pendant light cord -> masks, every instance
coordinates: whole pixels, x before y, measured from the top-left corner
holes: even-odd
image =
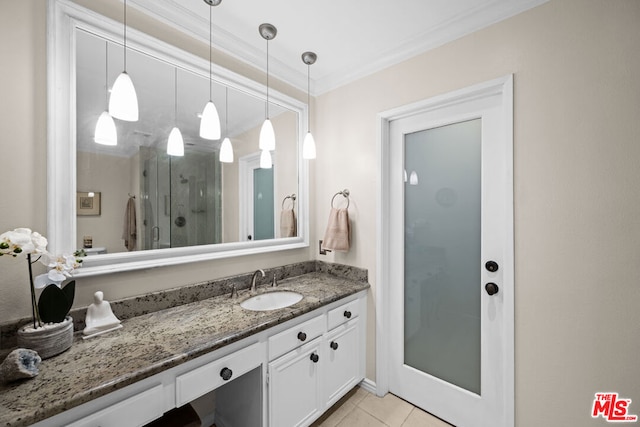
[[[310,134],[310,107],[311,109],[310,102],[310,64],[306,64],[308,65],[308,131]]]
[[[210,4],[209,23],[209,89],[210,101],[212,101],[212,10],[213,6],[211,5]]]
[[[266,118],[269,119],[269,39],[267,39],[267,67],[266,65],[267,73],[267,87],[266,92],[267,96],[266,109]]]
[[[227,135],[227,137],[229,136],[228,125],[228,86],[225,86],[225,131]]]
[[[124,0],[124,39],[123,37],[124,43],[123,45],[124,49],[124,71],[126,72],[127,59],[126,50],[127,27],[127,4],[126,0]]]
[[[175,67],[174,70],[174,125],[177,127],[177,77],[177,67]]]
[[[108,110],[109,97],[108,92],[109,94],[108,87],[108,41],[105,41],[105,102],[107,106],[107,112]]]

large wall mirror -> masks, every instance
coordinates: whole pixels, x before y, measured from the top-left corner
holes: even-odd
[[[130,28],[127,35],[127,71],[135,84],[139,106],[139,121],[133,122],[116,120],[117,145],[110,146],[94,143],[95,126],[100,114],[107,109],[109,88],[123,69],[122,25],[65,0],[49,0],[48,88],[49,236],[51,249],[57,252],[70,252],[90,245],[84,266],[77,275],[91,275],[308,246],[307,193],[307,173],[300,153],[301,129],[305,129],[306,105],[270,89],[269,116],[273,124],[277,140],[271,169],[260,169],[258,142],[260,128],[265,117],[265,86],[214,65],[211,92],[220,117],[222,137],[218,142],[199,138],[199,115],[210,96],[209,62]],[[168,136],[174,125],[181,130],[185,146],[184,157],[167,155]],[[220,144],[226,135],[232,140],[234,163],[220,163],[219,157]],[[135,239],[123,236],[134,229]]]

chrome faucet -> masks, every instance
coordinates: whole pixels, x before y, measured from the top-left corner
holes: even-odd
[[[261,269],[259,269],[255,271],[252,276],[251,283],[250,291],[252,292],[256,290],[256,279],[258,274],[262,274],[261,275],[263,279],[265,276],[265,274],[263,270]]]

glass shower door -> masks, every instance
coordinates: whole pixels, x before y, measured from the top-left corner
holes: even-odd
[[[169,178],[170,164],[169,156],[147,147],[140,147],[141,172],[140,183],[142,196],[141,211],[143,237],[140,250],[165,248],[170,247],[170,182]]]

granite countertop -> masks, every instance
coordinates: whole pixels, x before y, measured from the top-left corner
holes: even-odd
[[[65,353],[43,361],[39,367],[40,374],[32,379],[0,385],[0,426],[19,426],[28,425],[52,416],[188,361],[330,303],[368,288],[369,283],[344,278],[320,272],[314,272],[283,280],[279,283],[278,290],[295,290],[305,296],[300,302],[286,308],[262,312],[245,310],[238,304],[249,296],[248,290],[239,291],[239,299],[230,299],[227,294],[123,320],[122,329],[87,340],[76,334],[73,346]],[[268,287],[260,287],[258,292],[270,291]]]

